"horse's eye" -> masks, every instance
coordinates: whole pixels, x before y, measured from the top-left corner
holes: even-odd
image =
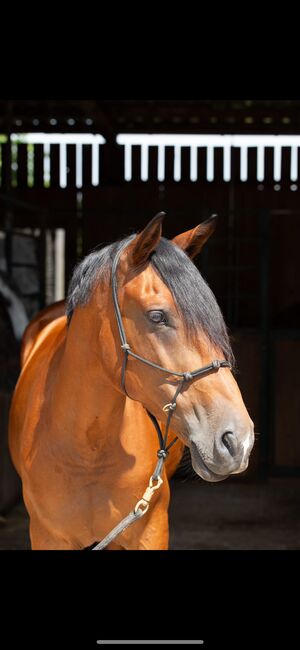
[[[166,324],[167,320],[164,312],[159,310],[152,310],[148,312],[148,316],[151,321],[152,322],[158,324]]]

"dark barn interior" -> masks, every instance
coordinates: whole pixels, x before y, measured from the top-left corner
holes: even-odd
[[[300,456],[298,376],[300,357],[300,277],[299,268],[300,208],[299,203],[300,101],[222,100],[189,101],[131,100],[18,101],[0,101],[0,498],[0,549],[29,548],[28,527],[18,480],[10,464],[7,446],[7,421],[10,399],[19,371],[20,338],[27,321],[43,307],[64,297],[75,263],[96,246],[141,229],[156,212],[165,211],[164,236],[171,237],[198,224],[213,213],[219,214],[217,230],[196,263],[216,296],[230,331],[238,368],[237,380],[258,434],[247,472],[217,484],[207,484],[184,474],[183,468],[172,481],[171,524],[171,548],[285,549],[300,548],[297,505],[300,495]]]

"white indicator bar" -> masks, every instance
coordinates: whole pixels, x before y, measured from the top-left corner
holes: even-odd
[[[129,645],[133,644],[136,645],[141,644],[146,645],[157,645],[161,644],[166,645],[178,644],[185,645],[187,644],[192,645],[199,645],[204,643],[204,640],[97,640],[97,644],[111,645],[115,644],[122,645]]]

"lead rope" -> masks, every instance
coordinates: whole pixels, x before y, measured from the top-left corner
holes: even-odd
[[[150,478],[149,483],[141,499],[136,504],[133,510],[115,527],[109,533],[102,541],[95,545],[91,550],[96,551],[102,550],[112,542],[120,534],[124,531],[137,520],[144,516],[147,512],[152,498],[155,492],[160,488],[163,483],[161,476],[164,463],[168,455],[170,449],[178,439],[177,435],[167,446],[167,442],[171,418],[176,407],[176,400],[179,393],[182,389],[185,381],[189,381],[193,377],[191,373],[185,373],[177,388],[172,402],[164,406],[163,410],[168,413],[164,437],[156,418],[150,411],[146,410],[156,429],[158,436],[160,447],[157,453],[158,459],[155,469]],[[125,375],[126,361],[123,365],[123,370],[122,375]],[[125,358],[128,356],[125,353]]]
[[[214,360],[211,364],[200,369],[190,372],[177,372],[171,371],[134,353],[127,342],[120,309],[118,301],[116,273],[117,265],[122,251],[135,236],[134,234],[121,246],[113,261],[112,268],[112,289],[113,299],[116,317],[121,343],[121,347],[124,353],[121,374],[121,385],[126,395],[132,399],[127,392],[125,384],[125,376],[128,357],[130,355],[144,363],[171,375],[175,375],[181,378],[174,395],[172,402],[167,404],[163,407],[163,411],[168,413],[164,437],[156,417],[147,409],[145,409],[156,429],[158,435],[159,445],[159,449],[157,453],[158,459],[155,469],[149,480],[148,485],[142,497],[136,504],[133,510],[114,527],[102,541],[96,544],[91,550],[95,551],[102,550],[112,542],[119,534],[123,532],[133,523],[145,515],[149,508],[150,502],[154,494],[161,486],[163,482],[161,475],[165,461],[168,455],[170,449],[178,440],[177,436],[167,445],[168,436],[171,419],[177,404],[176,403],[177,398],[183,387],[185,382],[191,381],[193,378],[201,376],[217,370],[221,367],[227,367],[231,368],[231,364],[227,361]]]
[[[149,483],[141,499],[136,504],[133,510],[116,526],[109,533],[102,541],[95,545],[91,550],[96,551],[102,550],[112,542],[120,534],[124,531],[137,520],[144,516],[147,512],[152,498],[154,494],[161,486],[163,482],[161,475],[164,463],[168,455],[170,448],[174,445],[178,438],[176,437],[167,445],[168,432],[172,415],[176,407],[176,400],[185,380],[184,376],[178,387],[174,396],[173,402],[164,407],[165,411],[168,410],[168,414],[166,426],[165,435],[163,436],[157,420],[153,414],[146,410],[155,427],[158,434],[160,448],[157,453],[158,459],[155,469],[150,478]]]

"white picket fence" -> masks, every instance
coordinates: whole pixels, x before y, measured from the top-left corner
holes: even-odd
[[[230,182],[232,177],[232,154],[235,149],[240,149],[239,177],[242,182],[248,182],[248,152],[251,150],[255,152],[257,183],[263,183],[265,179],[265,168],[266,148],[273,150],[273,181],[279,184],[282,178],[282,151],[288,152],[289,160],[289,175],[291,183],[297,183],[299,174],[298,163],[298,152],[300,145],[300,135],[228,135],[206,134],[201,135],[173,134],[120,134],[116,137],[116,143],[124,148],[124,182],[150,181],[164,182],[166,178],[166,151],[171,152],[173,171],[172,180],[180,182],[182,178],[182,150],[189,151],[189,169],[187,175],[185,170],[185,179],[194,183],[201,179],[212,183],[216,176],[216,150],[222,151],[223,169],[222,177],[225,183]],[[63,133],[57,134],[29,133],[27,134],[11,134],[12,160],[12,169],[16,177],[17,167],[17,147],[21,144],[29,144],[27,167],[34,166],[33,162],[35,145],[43,145],[43,169],[44,187],[51,186],[50,154],[52,145],[59,145],[59,187],[64,188],[69,187],[67,146],[75,144],[75,188],[82,188],[84,184],[83,165],[83,148],[89,146],[91,177],[88,182],[95,187],[101,185],[100,162],[100,149],[106,142],[102,134],[89,134]],[[149,154],[155,148],[157,153],[157,167],[153,177],[153,168],[151,168],[151,179],[149,172]],[[198,158],[199,150],[205,151],[205,168],[199,169]],[[139,170],[133,163],[138,150]],[[3,137],[0,141],[0,149],[3,144]]]
[[[290,180],[295,183],[298,179],[298,149],[300,145],[300,136],[294,135],[221,135],[210,134],[200,135],[154,134],[118,134],[117,143],[124,146],[124,177],[126,181],[132,181],[132,147],[140,147],[141,153],[140,178],[143,182],[149,179],[149,147],[156,147],[158,151],[157,162],[157,181],[165,181],[165,155],[167,147],[172,147],[174,152],[173,179],[179,182],[181,178],[181,154],[182,148],[189,148],[190,156],[190,181],[195,182],[199,179],[198,160],[198,149],[203,148],[206,152],[206,180],[211,183],[215,177],[215,158],[214,154],[216,147],[223,150],[223,180],[228,183],[231,179],[232,153],[234,148],[240,149],[240,180],[246,182],[248,178],[248,152],[250,148],[256,150],[256,177],[258,182],[263,182],[265,178],[265,151],[267,147],[273,149],[274,154],[273,177],[274,182],[280,182],[282,175],[282,150],[284,146],[290,149]]]

